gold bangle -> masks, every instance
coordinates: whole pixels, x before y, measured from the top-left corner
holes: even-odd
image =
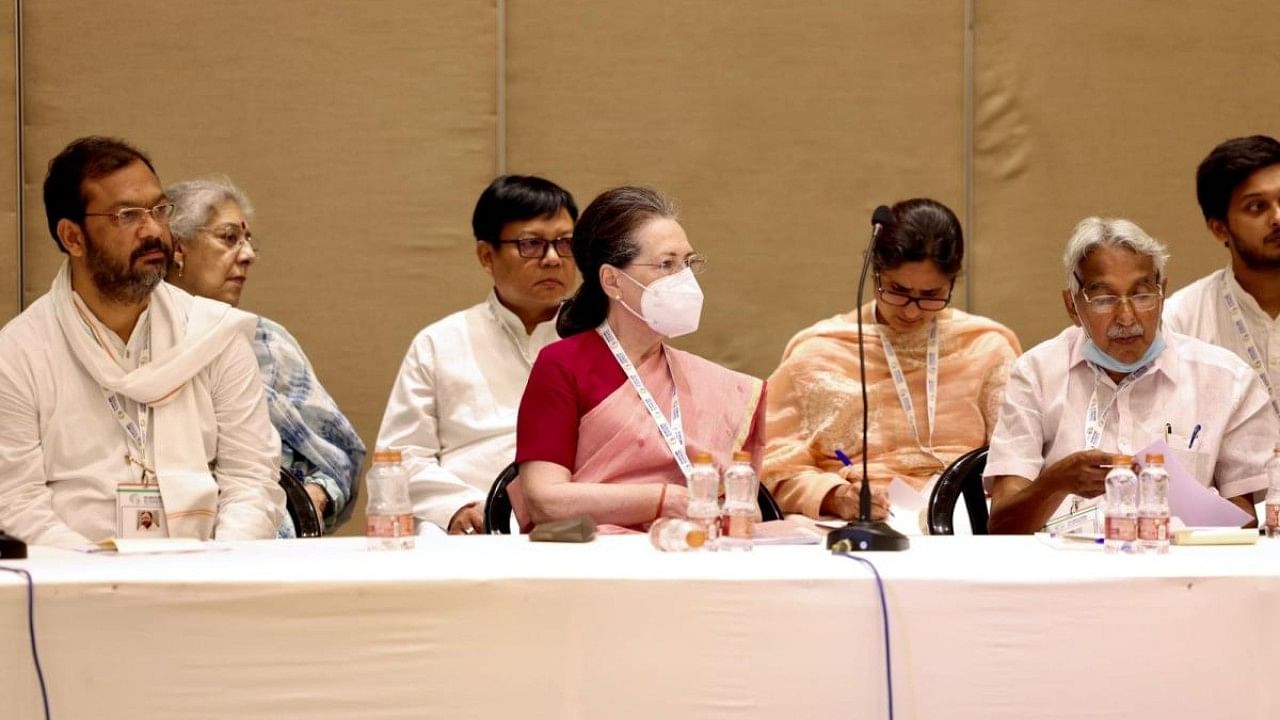
[[[667,482],[663,482],[658,501],[655,520],[662,518],[662,511],[668,484]]]

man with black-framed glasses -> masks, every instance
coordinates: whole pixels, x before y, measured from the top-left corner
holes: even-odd
[[[138,535],[228,540],[273,538],[283,513],[284,496],[275,479],[280,441],[269,420],[250,342],[255,319],[220,302],[194,297],[162,281],[174,251],[169,222],[174,206],[164,192],[151,163],[143,153],[117,138],[87,137],[72,142],[50,162],[43,189],[49,233],[66,256],[50,290],[0,331],[0,528],[31,543],[76,546]]]
[[[989,527],[992,533],[1031,533],[1043,528],[1058,533],[1099,533],[1104,525],[1098,505],[1114,455],[1133,456],[1156,440],[1164,440],[1174,459],[1203,485],[1214,488],[1242,510],[1241,519],[1254,521],[1254,496],[1268,487],[1263,468],[1280,429],[1264,384],[1246,363],[1222,348],[1161,328],[1161,313],[1166,283],[1167,249],[1131,221],[1093,217],[1079,222],[1064,254],[1067,287],[1063,292],[1064,306],[1074,325],[1027,352],[1013,365],[983,478],[993,499]]]
[[[380,449],[400,450],[410,477],[410,491],[420,533],[436,528],[455,534],[484,533],[483,504],[488,489],[499,472],[514,459],[516,414],[533,362],[543,347],[558,339],[555,328],[558,308],[576,286],[577,271],[571,245],[578,209],[572,196],[558,185],[540,177],[509,175],[496,178],[482,193],[473,212],[472,224],[477,260],[492,279],[493,287],[486,301],[450,315],[424,328],[414,339],[404,359],[387,404],[376,445]]]

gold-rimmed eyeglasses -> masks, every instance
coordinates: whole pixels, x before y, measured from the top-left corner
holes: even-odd
[[[118,227],[131,228],[140,225],[147,216],[151,216],[157,223],[166,224],[172,215],[175,207],[172,202],[164,202],[149,208],[135,207],[127,207],[108,213],[84,212],[85,217],[109,217]]]

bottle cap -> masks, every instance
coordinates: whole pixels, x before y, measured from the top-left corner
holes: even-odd
[[[1159,464],[1163,465],[1165,461],[1164,459],[1164,455],[1159,453],[1147,453],[1147,460],[1148,464]]]
[[[373,456],[373,462],[400,463],[402,460],[402,454],[400,450],[381,449],[376,451]]]
[[[689,548],[694,549],[702,547],[705,543],[706,539],[706,531],[696,528],[688,531],[686,535],[686,543]]]
[[[694,464],[713,464],[713,460],[712,456],[709,452],[699,451],[692,454],[691,459]]]
[[[735,451],[733,454],[733,461],[735,462],[750,463],[752,459],[750,452],[744,451]]]
[[[1113,465],[1117,466],[1130,467],[1133,463],[1133,458],[1131,455],[1121,454],[1112,455],[1112,461]]]

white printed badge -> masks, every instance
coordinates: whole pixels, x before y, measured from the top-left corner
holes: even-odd
[[[116,538],[168,538],[167,525],[158,484],[126,483],[117,487]]]

